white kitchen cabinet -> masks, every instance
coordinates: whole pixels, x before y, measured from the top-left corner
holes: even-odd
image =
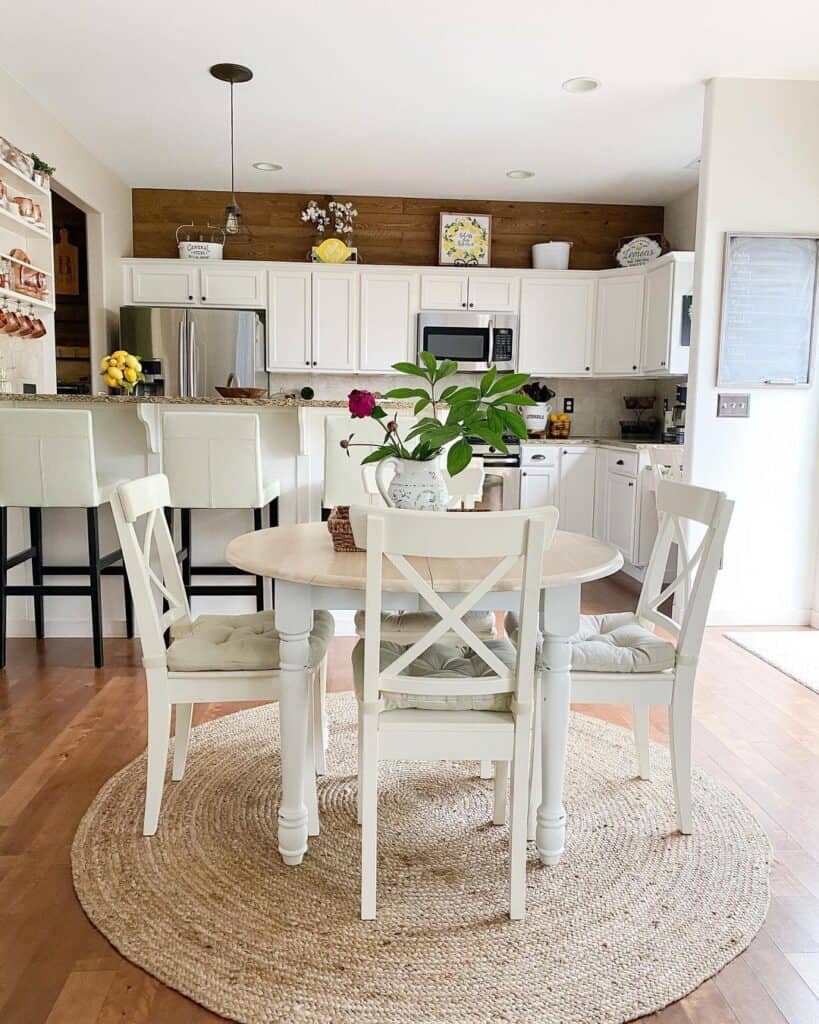
[[[204,261],[199,273],[200,286],[198,298],[202,304],[219,307],[266,308],[266,275],[264,269],[251,267],[244,265],[233,266],[217,261]]]
[[[470,274],[468,282],[467,308],[477,311],[517,311],[519,303],[519,277],[502,275],[495,272],[490,272],[486,274]]]
[[[614,271],[609,275],[605,273],[600,275],[597,284],[597,305],[593,370],[602,374],[633,375],[639,371],[642,335],[644,283],[645,279],[644,270],[634,271]]]
[[[188,305],[199,300],[199,267],[183,261],[146,261],[142,263],[126,265],[125,293],[130,302],[141,304],[160,305]]]
[[[311,273],[309,269],[299,270],[280,270],[270,271],[268,277],[267,367],[268,371],[303,369],[312,365],[311,322]]]
[[[649,264],[645,272],[645,293],[641,365],[643,372],[654,374],[660,373],[687,374],[690,348],[690,299],[693,289],[693,253],[672,253],[657,260],[655,265]]]
[[[361,371],[390,372],[393,364],[400,361],[416,362],[416,320],[419,302],[419,275],[415,273],[402,273],[363,271],[361,275],[360,300],[360,340],[359,363]]]
[[[421,274],[421,308],[432,310],[458,310],[467,308],[469,281],[468,274],[445,271]]]
[[[559,471],[557,466],[546,466],[539,468],[528,467],[521,469],[520,507],[527,508],[554,505],[558,505],[558,477]]]
[[[617,547],[628,562],[635,563],[636,559],[638,500],[637,478],[610,471],[606,474],[605,509],[605,532],[604,539]]]
[[[597,453],[593,447],[577,446],[567,446],[560,449],[559,498],[559,528],[592,536],[594,527],[595,482],[596,459]]]
[[[311,304],[312,326],[312,367],[317,370],[349,371],[356,369],[357,315],[357,292],[358,274],[354,271],[314,271],[312,275]]]
[[[421,274],[421,309],[436,310],[517,311],[519,298],[519,278],[514,275],[497,274],[493,271],[479,274],[470,274],[447,270]]]
[[[518,365],[519,371],[540,374],[583,376],[591,372],[594,332],[595,280],[593,276],[566,278],[565,273],[551,276],[525,278],[521,284],[520,305],[520,328]]]

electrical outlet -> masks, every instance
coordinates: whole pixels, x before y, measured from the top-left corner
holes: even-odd
[[[749,418],[750,394],[718,394],[717,418]]]
[[[574,401],[573,397],[567,397],[563,399],[563,413],[574,413]]]

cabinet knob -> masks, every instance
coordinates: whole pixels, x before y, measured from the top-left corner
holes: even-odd
[[[309,360],[307,361],[305,361],[305,365],[309,366],[311,365]]]
[[[586,371],[590,371],[591,367],[588,365],[584,367]]]
[[[207,297],[203,295],[201,298],[201,302],[202,300],[203,302],[207,300],[206,298]]]
[[[636,371],[638,368],[636,364],[632,366],[632,369]]]
[[[629,481],[628,485],[629,487],[633,487],[634,485],[635,484],[631,481]]]
[[[317,361],[314,360],[312,363],[313,366],[315,366],[317,365]]]
[[[462,308],[466,308],[466,302],[462,302],[461,304]]]
[[[188,296],[188,301],[193,301],[193,296],[192,294]]]
[[[660,365],[663,367],[667,366],[666,365],[666,361],[661,361]]]
[[[470,302],[469,304],[469,308],[473,308],[474,306],[474,302]]]
[[[624,461],[623,459],[619,459],[616,461],[616,465],[622,466],[624,465]]]

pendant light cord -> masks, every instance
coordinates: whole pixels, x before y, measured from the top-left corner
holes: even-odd
[[[235,203],[235,160],[234,137],[234,82],[230,81],[230,137],[231,159],[231,190],[233,199]]]

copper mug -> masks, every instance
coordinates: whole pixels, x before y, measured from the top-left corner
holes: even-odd
[[[16,337],[29,338],[34,334],[35,328],[34,320],[32,318],[29,314],[24,314],[19,317],[20,326],[16,333]]]
[[[17,313],[10,310],[6,310],[4,316],[4,323],[1,329],[3,334],[11,335],[16,333],[20,326],[20,319]]]
[[[33,318],[34,331],[30,336],[31,340],[38,339],[45,336],[47,332],[47,329],[43,321],[39,317]]]
[[[18,196],[13,198],[12,202],[17,205],[19,216],[24,219],[32,219],[34,216],[34,202],[28,197],[22,196]]]

